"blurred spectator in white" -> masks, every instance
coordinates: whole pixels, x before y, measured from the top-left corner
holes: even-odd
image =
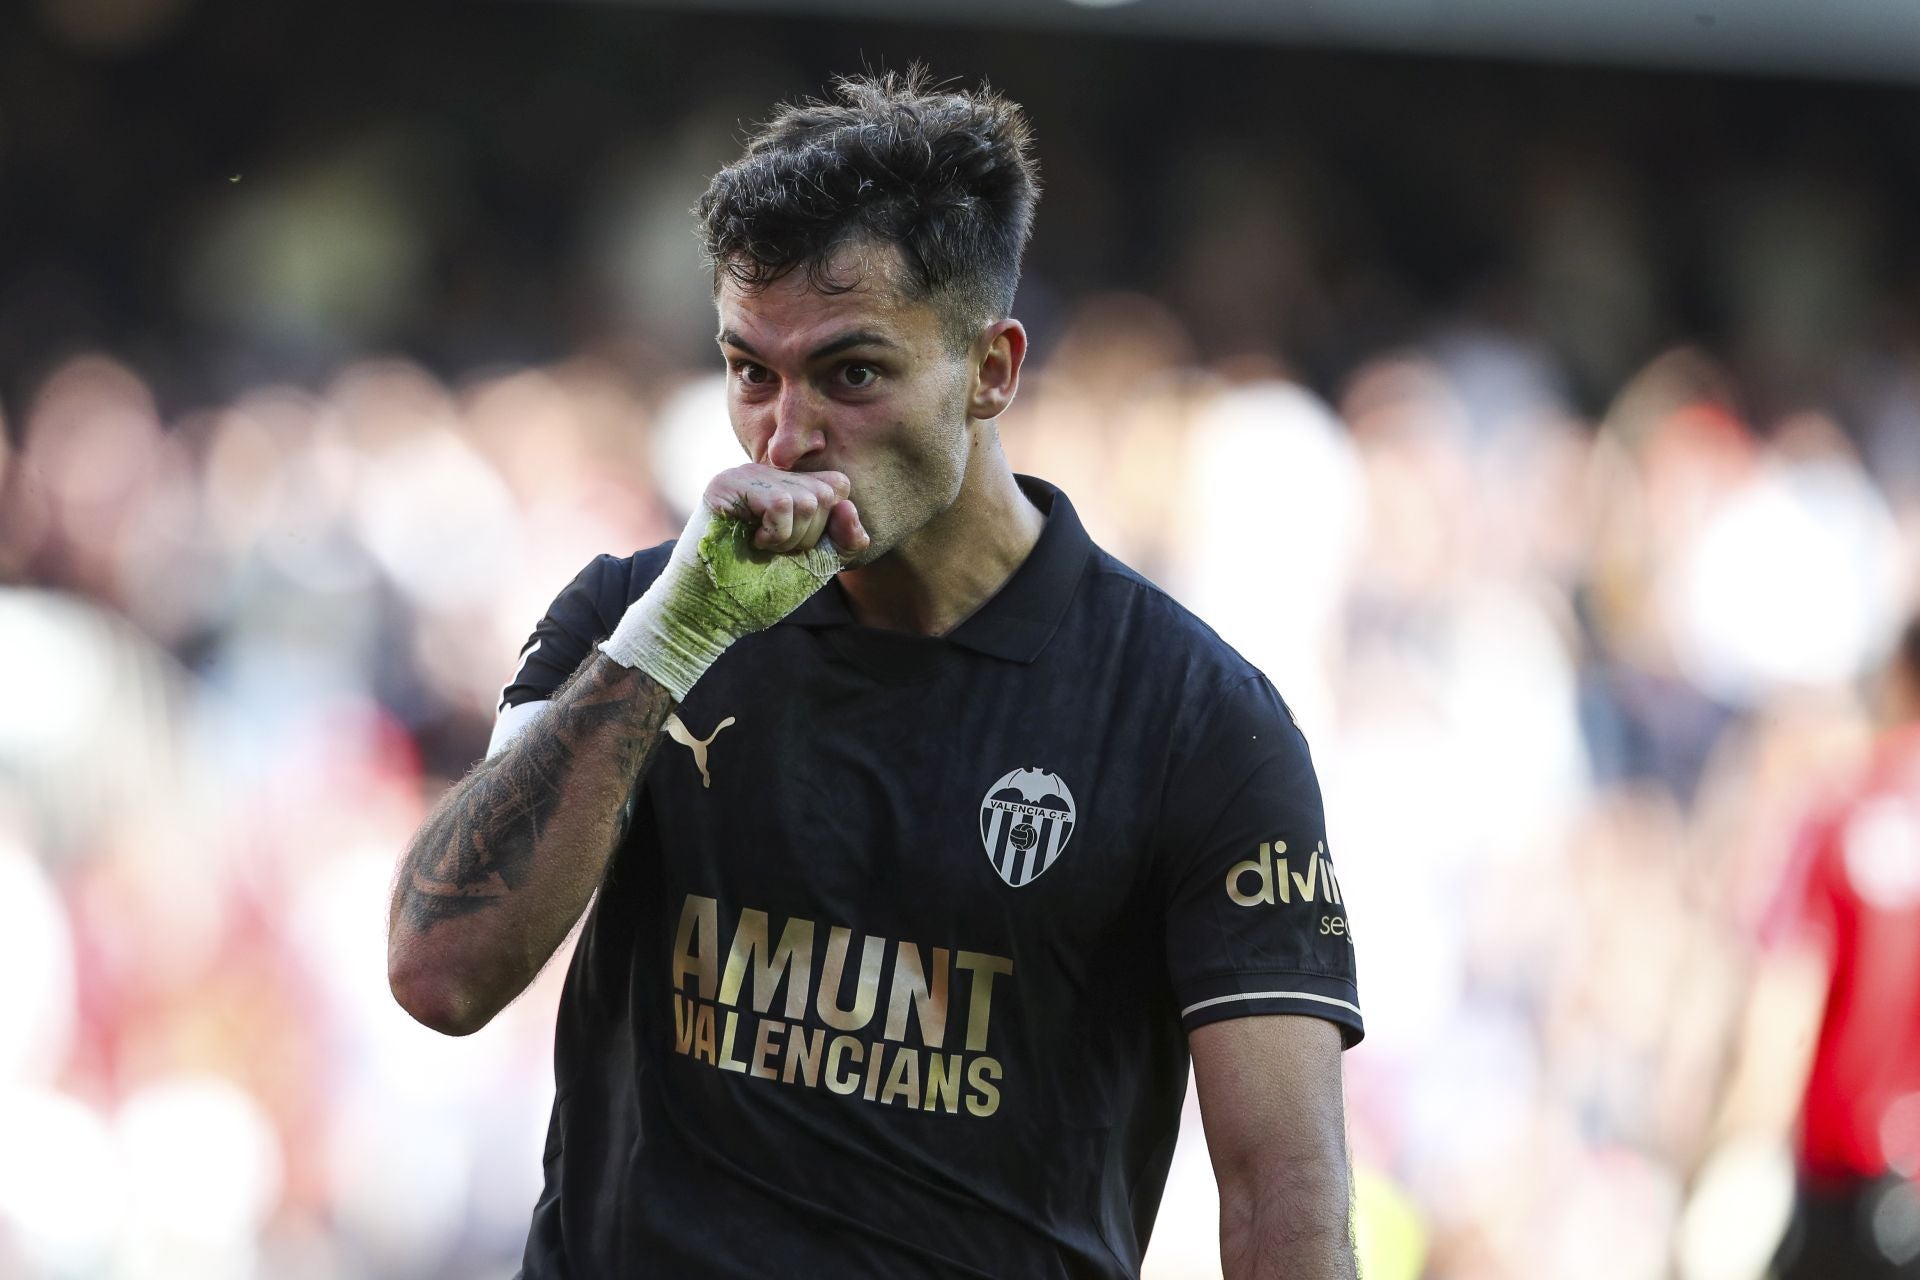
[[[1333,667],[1340,653],[1339,626],[1366,515],[1364,479],[1351,439],[1324,403],[1303,388],[1285,382],[1257,382],[1203,394],[1195,408],[1186,439],[1185,490],[1179,501],[1169,578],[1179,585],[1184,601],[1275,683],[1312,741],[1333,724]]]

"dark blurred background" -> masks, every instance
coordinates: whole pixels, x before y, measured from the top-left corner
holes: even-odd
[[[942,75],[991,80],[1027,106],[1046,145],[1047,204],[1029,259],[1027,308],[1051,337],[1067,301],[1095,290],[1144,289],[1166,305],[1209,359],[1275,356],[1327,395],[1370,353],[1463,315],[1535,336],[1554,353],[1583,412],[1598,412],[1632,371],[1676,339],[1703,341],[1731,362],[1759,411],[1784,413],[1835,394],[1869,357],[1908,346],[1917,268],[1900,235],[1920,211],[1920,117],[1908,86],[1702,75],[1102,33],[1067,23],[1000,29],[739,12],[669,13],[627,4],[425,4],[366,9],[192,0],[26,0],[0,17],[4,223],[0,225],[0,392],[15,415],[60,358],[101,346],[137,359],[168,414],[278,378],[317,380],[359,352],[404,353],[443,377],[603,348],[677,362],[707,354],[685,212],[744,122],[850,68],[934,61]]]
[[[658,542],[732,453],[689,208],[753,119],[847,71],[923,62],[1023,102],[1036,128],[1045,189],[1017,309],[1035,339],[1023,396],[1004,424],[1015,463],[1063,484],[1102,543],[1168,587],[1276,678],[1313,740],[1357,923],[1370,1037],[1346,1062],[1368,1276],[1751,1280],[1782,1229],[1791,1174],[1779,1108],[1728,1109],[1762,919],[1807,809],[1858,762],[1873,729],[1875,673],[1910,605],[1920,526],[1920,200],[1920,20],[1888,5],[1447,3],[888,6],[567,4],[265,5],[228,0],[27,0],[0,9],[0,769],[0,1075],[0,1277],[509,1276],[537,1186],[557,967],[486,1033],[451,1043],[410,1024],[384,991],[386,878],[423,808],[483,751],[498,688],[545,603],[590,556]],[[1183,1143],[1148,1267],[1161,1280],[1216,1275],[1210,1179],[1196,1125]]]

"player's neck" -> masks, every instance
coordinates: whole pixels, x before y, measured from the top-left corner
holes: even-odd
[[[867,626],[940,636],[958,626],[992,598],[1033,550],[1046,519],[1019,488],[994,433],[988,430],[981,441],[955,503],[881,559],[862,569],[842,572],[837,578],[855,618]]]

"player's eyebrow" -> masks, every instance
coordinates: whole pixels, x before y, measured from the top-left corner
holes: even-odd
[[[875,347],[898,351],[902,349],[901,344],[881,333],[869,330],[854,330],[830,340],[808,353],[806,359],[808,363],[813,363],[858,347]],[[763,356],[730,327],[723,328],[717,336],[718,344],[731,347],[756,360],[764,360]]]
[[[816,362],[855,348],[864,347],[875,347],[899,351],[900,345],[881,333],[865,330],[856,330],[834,339],[813,350],[808,357],[809,363]]]
[[[716,340],[719,345],[733,347],[756,359],[761,359],[760,353],[729,327],[723,327],[717,336]]]

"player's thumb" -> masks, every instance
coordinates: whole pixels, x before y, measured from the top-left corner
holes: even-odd
[[[852,502],[843,500],[837,503],[829,514],[826,531],[826,536],[843,555],[850,557],[865,551],[870,545],[871,539],[861,523],[856,507]]]

